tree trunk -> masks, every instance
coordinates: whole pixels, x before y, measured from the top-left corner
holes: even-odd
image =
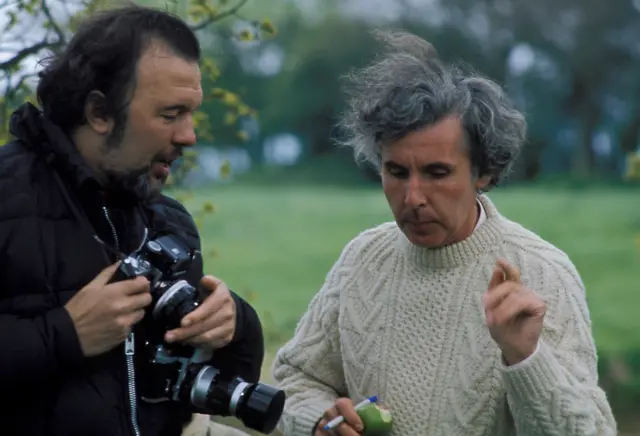
[[[590,107],[589,103],[585,100],[583,110],[579,111],[580,115],[579,120],[579,140],[576,146],[573,158],[572,167],[572,171],[573,175],[580,179],[585,179],[592,175],[595,167],[595,155],[593,149],[593,138],[599,119],[599,112],[595,107]]]
[[[593,152],[593,136],[595,132],[601,116],[600,112],[599,105],[593,103],[594,99],[592,93],[592,89],[598,89],[593,82],[597,82],[596,78],[601,76],[592,74],[591,81],[574,70],[572,89],[570,94],[564,104],[565,113],[576,121],[577,126],[578,140],[574,146],[574,150],[571,162],[571,172],[573,176],[582,179],[586,179],[592,174],[595,163],[595,156]]]
[[[640,134],[640,105],[636,105],[627,124],[623,128],[619,138],[621,149],[624,153],[628,153],[634,151],[638,148],[638,141]]]

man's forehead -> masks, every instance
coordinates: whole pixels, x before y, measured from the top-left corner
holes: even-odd
[[[161,45],[158,45],[149,47],[140,58],[137,70],[137,79],[136,88],[143,93],[146,89],[155,93],[161,87],[163,93],[179,92],[184,93],[193,93],[193,98],[197,98],[197,94],[202,94],[201,83],[201,76],[199,67],[197,62],[185,60],[183,57],[177,55],[170,49]],[[159,94],[154,97],[161,99],[170,96]]]
[[[165,43],[158,41],[154,42],[150,42],[141,55],[138,64],[138,75],[148,75],[152,78],[155,77],[160,79],[167,76],[167,74],[174,74],[179,71],[184,75],[189,74],[200,77],[200,70],[197,60],[188,60],[183,56],[177,53]]]

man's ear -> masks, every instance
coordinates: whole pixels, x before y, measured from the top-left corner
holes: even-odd
[[[477,179],[475,183],[475,187],[477,192],[478,192],[484,189],[491,181],[491,176],[482,176]]]
[[[99,91],[92,91],[87,97],[85,103],[84,114],[88,124],[98,135],[108,135],[112,130],[114,126],[114,121],[113,117],[109,115],[108,106],[105,95]]]

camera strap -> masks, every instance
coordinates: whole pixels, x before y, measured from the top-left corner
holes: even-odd
[[[47,156],[46,161],[60,191],[67,205],[78,222],[83,227],[84,227],[88,234],[93,236],[93,239],[103,243],[98,244],[105,260],[110,264],[112,263],[105,247],[108,246],[102,241],[101,241],[87,216],[83,211],[79,210],[75,203],[73,202],[67,189],[57,170],[52,167],[52,162],[55,157],[52,153]]]

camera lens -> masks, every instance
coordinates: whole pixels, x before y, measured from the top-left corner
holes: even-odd
[[[178,328],[183,317],[194,310],[199,306],[199,301],[196,289],[185,280],[179,280],[167,289],[159,298],[153,310],[153,316],[160,322],[165,325],[167,330]]]
[[[243,422],[248,428],[252,428],[265,434],[271,433],[276,427],[282,413],[285,400],[285,396],[284,392],[268,385],[260,383],[253,384],[249,384],[242,382],[236,389],[230,403],[230,408],[235,405],[233,414]],[[232,402],[237,399],[236,404]]]
[[[239,419],[247,427],[268,435],[275,429],[283,411],[285,399],[285,395],[283,391],[261,383],[249,383],[237,377],[230,380],[221,379],[217,370],[204,364],[194,379],[190,395],[191,403],[206,413],[226,416],[231,415]]]

